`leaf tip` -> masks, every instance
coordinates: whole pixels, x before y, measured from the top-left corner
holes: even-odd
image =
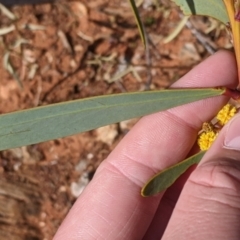
[[[157,182],[156,180],[155,176],[153,177],[142,187],[141,192],[141,196],[144,197],[148,197],[156,195],[161,192],[165,190],[168,186],[166,188],[165,184],[159,184],[158,180]]]

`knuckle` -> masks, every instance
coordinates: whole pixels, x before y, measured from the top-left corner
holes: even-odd
[[[218,159],[213,159],[198,166],[189,179],[189,183],[195,185],[193,186],[196,197],[201,198],[205,200],[210,200],[218,203],[222,205],[227,205],[239,209],[240,197],[240,161],[232,159],[222,158],[216,158]]]

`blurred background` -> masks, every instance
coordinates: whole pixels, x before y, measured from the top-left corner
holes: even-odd
[[[146,51],[142,45],[130,6],[128,1],[106,0],[57,1],[33,0],[1,0],[0,11],[0,114],[55,103],[99,95],[126,92],[160,89],[166,88],[204,59],[220,48],[231,48],[225,28],[215,20],[204,17],[192,17],[188,20],[184,19],[178,7],[169,0],[144,0],[136,1],[139,7],[140,14],[147,34],[148,44]],[[74,202],[92,178],[98,166],[138,120],[134,119],[73,136],[38,144],[0,152],[0,239],[23,240],[50,240]],[[178,25],[184,22],[178,34],[174,32]]]

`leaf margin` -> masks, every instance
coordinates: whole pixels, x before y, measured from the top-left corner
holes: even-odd
[[[132,10],[134,14],[135,20],[137,24],[139,31],[141,39],[145,48],[146,48],[147,40],[146,41],[146,36],[144,28],[144,26],[141,19],[136,5],[135,0],[129,0]]]
[[[117,94],[108,95],[89,98],[49,105],[0,115],[0,151],[3,150],[28,145],[72,135],[95,129],[99,127],[125,120],[150,114],[188,103],[199,100],[207,98],[222,95],[227,89],[205,88],[203,89],[178,89],[138,92]],[[123,101],[120,106],[119,101]]]
[[[229,20],[227,12],[224,4],[222,0],[210,0],[211,1],[210,4],[213,5],[213,7],[209,6],[209,0],[172,0],[177,6],[179,6],[182,11],[184,14],[185,15],[199,15],[212,17],[216,19],[225,24],[229,22]],[[193,13],[190,6],[190,5],[192,3],[194,4],[196,13]],[[201,9],[202,7],[203,6],[207,6],[207,7],[206,11],[209,13],[204,13],[204,10]],[[220,16],[219,12],[220,13],[221,11],[222,15]],[[214,11],[211,10],[214,9],[218,9]],[[199,10],[197,9],[200,9],[200,13]],[[190,4],[189,1],[191,2]],[[197,4],[200,3],[199,5]]]
[[[147,181],[147,183],[143,186],[141,190],[141,194],[143,197],[147,197],[155,195],[165,190],[171,186],[177,179],[193,165],[199,163],[206,151],[200,151],[192,156],[163,170],[157,173],[151,178]],[[168,174],[174,172],[172,171],[176,171],[177,168],[180,168],[179,172],[174,175],[170,180]],[[161,181],[163,177],[164,179],[163,178],[164,185],[160,183],[160,179]],[[167,175],[167,179],[166,180],[166,175]]]

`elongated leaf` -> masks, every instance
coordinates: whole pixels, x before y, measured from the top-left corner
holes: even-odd
[[[102,96],[73,101],[57,104],[6,114],[0,115],[0,150],[36,143],[66,136],[94,129],[106,125],[133,118],[138,117],[194,101],[220,95],[225,92],[225,89],[181,89],[130,93]]]
[[[224,23],[225,24],[229,21],[226,9],[224,4],[222,0],[171,0],[174,2],[179,6],[186,16],[187,15],[198,15],[209,16],[214,18]]]
[[[199,163],[199,162],[202,158],[205,152],[203,151],[202,151],[190,157],[185,160],[170,167],[153,176],[142,189],[141,193],[144,197],[148,196],[155,195],[165,190],[173,184],[189,167],[195,164]]]
[[[144,30],[144,27],[140,17],[138,11],[135,1],[136,0],[129,0],[134,14],[136,21],[140,34],[142,41],[144,45],[145,47],[146,45],[146,38]]]

